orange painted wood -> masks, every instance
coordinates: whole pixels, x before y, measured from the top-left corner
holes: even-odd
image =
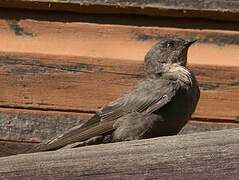
[[[1,36],[0,51],[5,52],[34,53],[69,56],[79,56],[101,58],[120,59],[138,61],[142,61],[146,53],[157,41],[160,36],[175,35],[187,39],[199,39],[198,43],[192,46],[189,51],[189,63],[194,64],[204,64],[230,66],[239,66],[238,58],[239,56],[239,32],[235,30],[226,30],[204,29],[202,30],[186,28],[154,27],[142,27],[127,25],[115,25],[88,23],[74,22],[69,23],[63,22],[54,22],[57,20],[43,20],[47,17],[41,17],[44,19],[36,19],[36,15],[18,20],[16,16],[12,19],[0,19],[0,34]]]
[[[96,110],[105,104],[121,96],[134,86],[144,75],[142,61],[138,61],[97,58],[50,56],[22,54],[0,54],[0,88],[2,92],[0,99],[0,107],[6,107],[25,108],[36,109],[55,110],[75,112],[91,112]],[[239,67],[233,67],[194,65],[189,64],[199,81],[201,89],[201,96],[199,104],[194,117],[202,118],[223,119],[230,119],[238,122],[238,115],[239,101],[238,97],[239,89]]]

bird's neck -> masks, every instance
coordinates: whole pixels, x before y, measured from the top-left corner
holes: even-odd
[[[192,75],[189,69],[188,69],[184,66],[182,66],[178,64],[174,63],[175,64],[167,64],[163,65],[160,71],[148,74],[148,77],[153,78],[164,78],[172,80],[179,81],[184,82],[182,83],[192,84]]]

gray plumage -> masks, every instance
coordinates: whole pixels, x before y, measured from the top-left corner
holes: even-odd
[[[95,115],[82,125],[73,128],[67,132],[57,137],[52,139],[45,143],[41,143],[29,151],[34,152],[58,149],[69,144],[77,143],[71,147],[86,145],[122,141],[149,138],[163,136],[174,135],[178,133],[187,122],[195,110],[199,97],[199,91],[198,84],[192,72],[185,67],[187,63],[187,54],[189,46],[196,40],[186,41],[180,38],[170,37],[160,39],[158,43],[153,46],[145,56],[145,69],[147,74],[145,79],[141,81],[130,90],[127,94],[104,106],[97,111]]]

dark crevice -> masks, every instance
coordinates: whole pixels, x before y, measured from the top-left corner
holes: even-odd
[[[234,82],[232,83],[227,85],[232,86],[239,86],[239,82]]]
[[[46,69],[57,70],[59,70],[76,73],[90,73],[95,71],[99,71],[103,73],[107,73],[123,75],[129,75],[136,79],[139,79],[143,77],[143,75],[137,75],[139,74],[121,72],[109,71],[104,71],[104,67],[106,67],[107,66],[93,65],[89,64],[85,64],[79,63],[81,64],[63,65],[58,65],[52,66],[46,65],[38,61],[32,61],[36,63],[30,63],[20,59],[14,59],[4,56],[0,56],[0,64],[1,62],[4,64],[15,65],[32,66],[32,68],[33,69],[26,71],[28,70],[17,68],[13,69],[13,72],[10,73],[12,73],[20,75],[33,74],[39,73],[50,72]],[[33,68],[34,66],[37,67],[39,67],[44,69],[46,70],[38,70]]]
[[[215,90],[219,88],[220,88],[220,84],[218,83],[200,83],[200,88],[203,90]]]
[[[93,110],[88,109],[84,110],[85,109],[67,109],[51,108],[44,108],[30,107],[16,106],[0,105],[0,108],[13,109],[28,110],[46,111],[64,112],[80,113],[94,113],[96,112],[96,108],[95,110],[91,109]]]
[[[238,124],[239,126],[239,120],[238,122],[237,118],[233,119],[221,119],[217,118],[219,119],[213,118],[204,118],[198,117],[194,117],[192,118],[191,119],[191,120],[200,122],[204,122],[217,123],[233,124]]]
[[[11,20],[7,20],[7,22],[10,28],[11,29],[13,30],[16,36],[22,36],[29,37],[33,37],[35,36],[31,33],[25,31],[23,27],[20,26],[19,21],[20,20],[13,19]]]
[[[91,72],[95,70],[99,70],[98,71],[102,70],[102,69],[94,65],[85,64],[81,64],[63,65],[49,66],[42,63],[38,61],[32,61],[36,63],[30,63],[20,59],[13,59],[6,56],[0,56],[0,62],[5,63],[3,64],[15,65],[19,65],[34,66],[46,69],[61,70],[72,72]]]
[[[189,29],[187,28],[194,29],[210,29],[233,30],[239,30],[239,27],[237,22],[222,21],[205,19],[195,18],[189,18],[167,17],[160,17],[143,15],[125,14],[109,14],[111,15],[103,14],[86,14],[70,12],[66,12],[60,11],[62,12],[50,11],[38,10],[14,9],[1,8],[0,19],[13,20],[19,21],[22,19],[32,19],[41,21],[60,22],[68,22],[66,23],[75,22],[83,22],[103,24],[122,25],[147,26],[173,27],[182,28]]]
[[[17,143],[30,144],[37,144],[40,142],[29,141],[24,141],[26,140],[22,141],[18,140],[4,139],[1,139],[0,137],[0,142],[13,143]]]

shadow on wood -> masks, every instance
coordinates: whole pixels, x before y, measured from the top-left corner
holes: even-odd
[[[145,1],[141,0],[136,1],[134,0],[73,0],[11,0],[11,2],[8,0],[0,0],[0,7],[15,8],[21,8],[43,10],[49,10],[70,11],[82,13],[109,14],[136,14],[140,15],[161,16],[181,17],[194,18],[204,18],[220,20],[238,21],[238,2],[234,0],[212,0],[196,1],[184,0],[176,1],[154,0],[149,0]]]
[[[137,179],[160,179],[164,178],[181,179],[238,179],[239,159],[239,129],[234,129],[217,131],[186,135],[182,135],[167,137],[163,137],[145,140],[133,141],[84,147],[73,149],[57,150],[59,151],[18,155],[14,156],[0,158],[0,179],[53,179],[90,179]]]

